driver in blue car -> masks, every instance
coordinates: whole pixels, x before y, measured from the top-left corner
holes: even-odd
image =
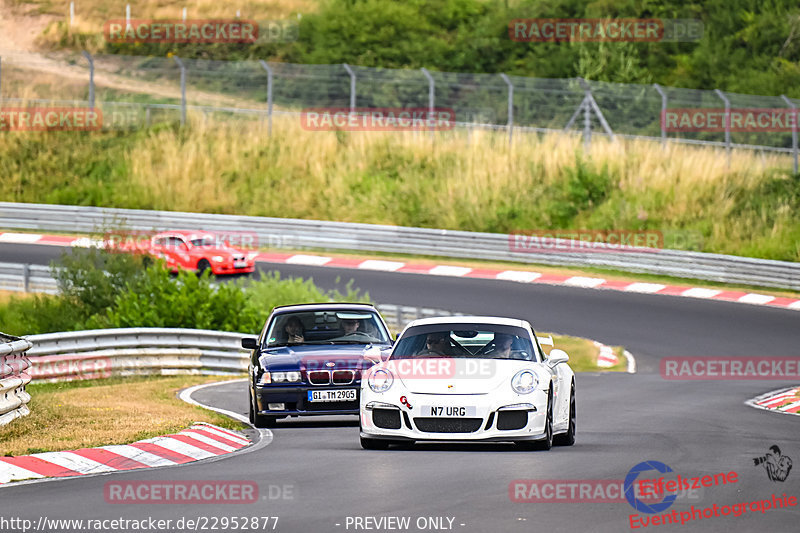
[[[354,319],[343,319],[342,322],[342,326],[344,333],[343,335],[348,335],[352,334],[357,333],[360,325],[360,320]]]

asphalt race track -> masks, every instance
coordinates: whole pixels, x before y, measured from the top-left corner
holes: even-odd
[[[0,489],[0,516],[27,518],[36,523],[40,517],[87,519],[196,518],[202,516],[279,516],[276,532],[394,531],[530,532],[537,531],[629,531],[633,508],[626,502],[579,502],[533,503],[512,501],[514,480],[622,480],[633,466],[645,460],[661,461],[685,478],[736,471],[739,482],[702,489],[687,499],[679,499],[666,513],[768,499],[774,494],[800,497],[800,465],[783,482],[771,481],[763,467],[754,465],[753,458],[763,456],[774,443],[795,462],[800,461],[800,418],[750,408],[742,402],[761,393],[797,383],[781,381],[666,381],[657,372],[661,356],[800,356],[800,312],[694,299],[496,281],[310,267],[259,264],[262,271],[275,267],[284,275],[311,276],[326,289],[353,279],[358,287],[367,290],[374,301],[526,318],[539,329],[589,337],[611,344],[623,344],[637,357],[638,374],[578,374],[577,379],[578,432],[576,446],[543,452],[520,451],[507,444],[418,444],[409,448],[367,452],[359,447],[356,418],[321,418],[285,421],[273,430],[274,442],[263,448],[216,461],[179,467],[9,486]],[[261,503],[246,505],[125,505],[105,503],[103,485],[110,480],[187,480],[254,480],[260,488]],[[744,515],[705,518],[682,525],[651,525],[647,531],[798,531],[800,506],[762,512],[749,509]],[[245,414],[247,407],[246,384],[240,381],[197,391],[195,400]],[[56,248],[31,245],[1,245],[0,261],[46,263],[60,252]],[[376,529],[374,522],[357,522],[366,527],[355,528],[355,517],[410,517],[409,529]],[[427,518],[443,517],[439,527]]]

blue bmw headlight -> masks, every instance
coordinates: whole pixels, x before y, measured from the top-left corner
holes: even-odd
[[[538,385],[538,378],[534,372],[526,369],[527,370],[522,370],[515,374],[511,381],[512,390],[520,394],[530,394]]]

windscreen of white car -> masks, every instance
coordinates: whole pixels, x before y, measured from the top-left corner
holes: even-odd
[[[521,327],[487,324],[441,324],[437,325],[417,326],[405,331],[392,352],[390,359],[399,359],[443,357],[494,359],[509,359],[533,361],[541,361],[537,347],[533,344],[527,331]]]
[[[390,344],[390,336],[376,312],[364,311],[332,311],[323,311],[282,313],[274,317],[266,336],[266,347],[318,344]]]

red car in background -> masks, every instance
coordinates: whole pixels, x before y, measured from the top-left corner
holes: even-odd
[[[216,275],[251,273],[255,271],[255,258],[258,253],[254,251],[248,252],[232,247],[224,238],[208,232],[178,231],[166,231],[152,236],[147,246],[139,247],[139,251],[165,260],[168,267],[175,272],[181,269],[195,271],[199,273],[209,269]]]

